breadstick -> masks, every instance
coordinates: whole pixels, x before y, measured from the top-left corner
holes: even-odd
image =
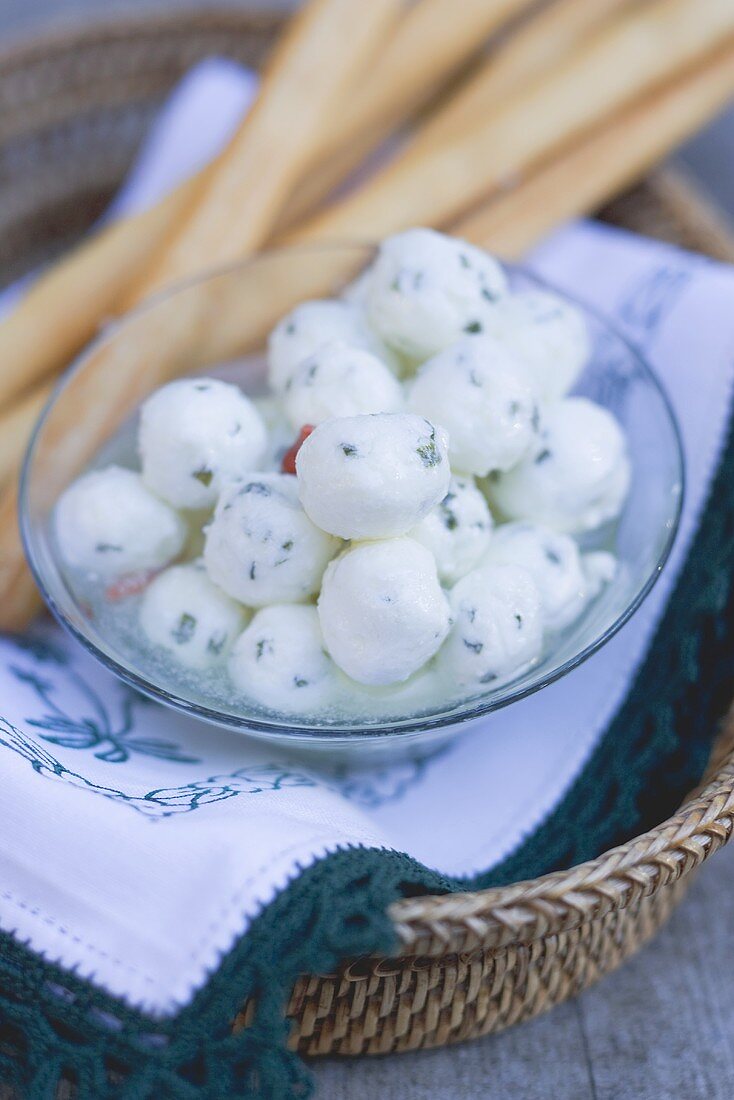
[[[154,207],[102,229],[39,277],[0,325],[0,405],[5,404],[36,380],[61,370],[94,334],[101,320],[111,315],[119,303],[122,290],[131,283],[180,221],[193,199],[201,180],[194,178],[178,188]]]
[[[4,485],[12,473],[18,469],[33,427],[51,391],[51,385],[46,383],[31,390],[0,415],[0,485]]]
[[[453,232],[508,258],[516,258],[561,222],[594,209],[645,174],[647,170],[708,121],[734,96],[734,46],[729,46],[665,87],[631,106],[573,148],[563,152],[515,189],[499,196],[452,227]]]
[[[95,333],[101,321],[119,310],[133,283],[182,223],[227,156],[226,151],[216,162],[176,189],[150,209],[116,223],[100,231],[39,277],[10,315],[0,323],[0,405],[6,403],[36,380],[60,370]],[[334,81],[353,64],[356,73],[373,51],[403,0],[375,0],[365,13],[364,28],[339,46],[340,70]],[[311,66],[326,71],[327,83],[331,78],[320,53],[314,57],[320,35],[320,25],[309,29],[308,52]],[[301,87],[306,61],[289,85],[291,98],[296,104],[309,98],[312,90]],[[290,123],[283,117],[272,144],[288,147]],[[338,4],[343,25],[345,11],[357,25],[359,0]],[[290,105],[279,92],[276,106],[284,117],[290,113]],[[215,261],[204,252],[198,259],[198,267],[210,267]],[[297,44],[290,32],[291,53]],[[321,15],[327,23],[331,12],[323,11]],[[248,174],[248,186],[258,178]],[[244,193],[245,184],[240,178],[237,184]],[[323,79],[312,82],[323,86]]]
[[[160,288],[211,268],[234,262],[252,252],[266,238],[314,148],[320,144],[332,114],[334,103],[346,94],[357,73],[361,72],[403,6],[403,0],[370,0],[369,5],[356,0],[311,0],[291,22],[264,74],[256,102],[215,169],[201,197],[159,259],[131,293],[129,301],[138,301]]]
[[[472,205],[628,103],[722,44],[734,31],[734,4],[729,0],[655,0],[649,6],[622,17],[548,75],[511,102],[507,109],[463,134],[419,156],[398,159],[358,190],[286,237],[291,242],[361,236],[373,239],[415,224],[445,225]]]
[[[455,0],[420,0],[403,18],[349,101],[335,114],[327,135],[312,161],[312,169],[300,182],[280,221],[280,229],[293,224],[313,209],[358,166],[379,141],[406,121],[415,110],[426,102],[463,63],[480,49],[484,41],[514,16],[530,6],[535,0],[462,0],[458,6]],[[597,0],[582,0],[593,7]]]
[[[17,480],[14,479],[0,498],[0,526],[3,548],[0,558],[0,588],[3,594],[3,602],[0,617],[3,631],[16,632],[25,630],[42,606],[42,600],[25,560],[18,524],[18,497]]]
[[[576,48],[581,41],[600,27],[618,11],[640,0],[558,0],[542,10],[533,18],[524,22],[517,31],[492,53],[477,72],[473,74],[416,134],[409,147],[412,155],[434,148],[454,135],[468,130],[480,119],[501,108],[506,97],[514,94],[546,72]]]

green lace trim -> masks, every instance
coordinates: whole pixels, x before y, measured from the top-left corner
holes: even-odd
[[[334,853],[299,874],[258,917],[191,1003],[172,1020],[156,1021],[42,959],[7,934],[0,934],[0,1079],[14,1085],[24,1100],[52,1100],[63,1076],[74,1081],[78,1100],[219,1100],[254,1097],[260,1100],[292,1100],[310,1095],[312,1085],[303,1063],[285,1048],[288,1027],[282,1009],[298,974],[331,971],[344,957],[389,951],[395,946],[386,907],[399,896],[482,887],[535,876],[589,859],[671,815],[705,770],[718,722],[734,694],[734,440],[730,433],[708,506],[683,572],[645,660],[625,702],[571,789],[549,818],[502,865],[471,879],[452,879],[432,872],[404,854],[355,847]],[[233,1035],[230,1026],[245,998],[255,998],[253,1025]]]

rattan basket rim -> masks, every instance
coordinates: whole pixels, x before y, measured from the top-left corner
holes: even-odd
[[[734,829],[734,747],[733,743],[710,781],[684,803],[679,812],[656,827],[590,861],[540,877],[482,891],[416,897],[395,902],[389,909],[404,953],[430,955],[469,950],[481,944],[484,948],[496,948],[512,943],[528,943],[554,933],[567,932],[591,920],[597,920],[613,910],[623,908],[637,897],[649,894],[686,874],[729,841]]]
[[[706,785],[691,796],[674,816],[638,837],[584,864],[520,883],[469,893],[421,896],[395,902],[389,910],[403,956],[434,956],[525,943],[570,931],[649,896],[688,873],[730,839],[734,825],[734,726],[728,726]],[[53,81],[45,73],[55,62],[67,64],[79,49],[170,34],[191,38],[215,25],[242,34],[276,30],[283,16],[271,11],[243,9],[226,4],[179,10],[154,10],[144,15],[109,14],[89,25],[73,19],[40,35],[18,34],[0,45],[0,79],[36,64],[40,71],[28,97],[21,96],[23,108],[53,95]],[[734,239],[722,239],[721,217],[678,181],[664,176],[659,184],[661,205],[666,205],[675,192],[674,215],[703,248],[716,239],[717,253],[734,259]],[[93,102],[94,77],[106,78],[102,67],[97,73],[83,72]],[[24,132],[33,128],[24,121]]]

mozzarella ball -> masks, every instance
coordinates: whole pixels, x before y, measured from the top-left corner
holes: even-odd
[[[211,579],[233,598],[249,606],[260,607],[270,603],[305,601],[318,591],[324,569],[339,547],[337,541],[316,527],[300,506],[296,481],[293,476],[271,473],[255,475],[229,487],[219,500],[212,522],[206,530],[204,560]]]
[[[540,525],[528,523],[511,523],[497,527],[484,560],[484,564],[521,566],[533,579],[540,595],[544,626],[550,630],[561,630],[579,617],[590,597],[589,588],[577,544],[570,536],[556,532]]]
[[[300,304],[281,320],[271,333],[268,344],[268,376],[272,390],[282,392],[296,369],[302,362],[325,344],[336,341],[369,351],[382,360],[390,360],[390,354],[369,326],[362,310],[349,302],[335,299],[308,301]]]
[[[522,458],[537,440],[539,425],[538,395],[525,370],[513,355],[492,337],[475,337],[462,340],[423,364],[411,385],[408,402],[411,409],[445,428],[449,437],[449,454],[453,469],[482,477],[492,470],[509,470]]]
[[[518,676],[535,662],[541,653],[543,638],[543,619],[541,597],[530,574],[517,565],[487,565],[474,570],[457,582],[450,594],[451,609],[454,622],[451,631],[437,659],[437,668],[452,686],[467,691],[496,688]]]
[[[493,522],[486,500],[472,478],[453,476],[447,494],[409,534],[434,554],[440,579],[445,583],[451,585],[477,565],[489,546]]]
[[[337,696],[337,671],[325,651],[316,608],[306,605],[275,604],[257,612],[249,625],[237,640],[229,657],[228,668],[231,681],[238,692],[270,709],[310,717],[328,707]]]
[[[142,632],[153,645],[160,647],[182,664],[190,668],[203,670],[212,668],[223,661],[246,620],[246,611],[223,592],[210,580],[201,561],[169,568],[153,580],[143,595],[139,611],[139,622]]]
[[[365,307],[369,321],[383,340],[398,352],[420,361],[441,351],[465,334],[476,334],[486,330],[497,302],[506,292],[506,279],[501,267],[492,257],[464,241],[448,237],[429,229],[417,228],[389,237],[383,242],[365,285]]]
[[[155,391],[142,405],[138,443],[144,480],[151,490],[178,508],[197,509],[213,506],[226,481],[233,476],[258,468],[266,443],[266,429],[254,405],[236,386],[209,378],[176,380]]]
[[[413,539],[401,538],[361,544],[346,551],[327,568],[318,602],[319,617],[327,649],[335,663],[350,677],[362,684],[383,685],[404,681],[436,653],[449,629],[449,606],[438,580],[435,562],[431,553]]]
[[[287,382],[283,398],[283,405],[291,425],[297,431],[305,424],[316,425],[327,419],[382,412],[397,412],[403,407],[403,393],[400,384],[390,370],[373,353],[336,341],[324,345],[299,364]]]
[[[116,465],[83,475],[67,488],[58,501],[54,514],[54,528],[61,556],[67,565],[101,578],[112,578],[131,573],[161,568],[178,555],[187,539],[187,526],[174,509],[154,495],[144,484],[139,474]]]
[[[547,402],[562,397],[571,389],[589,359],[591,351],[589,334],[583,314],[577,307],[549,291],[533,290],[509,295],[500,303],[494,317],[492,332],[526,367],[542,399]]]
[[[488,490],[491,502],[509,519],[528,519],[570,534],[591,530],[619,515],[629,488],[630,467],[625,438],[619,424],[607,410],[582,397],[571,397],[557,402],[546,409],[539,446],[513,469],[489,481]]]
[[[423,418],[408,414],[373,414],[325,421],[310,434],[298,451],[296,466],[301,502],[310,519],[324,530],[347,539],[380,538],[404,534],[423,519],[448,491],[450,474],[445,433]]]

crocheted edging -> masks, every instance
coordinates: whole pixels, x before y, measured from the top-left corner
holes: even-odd
[[[283,1008],[297,975],[332,971],[345,957],[390,952],[396,944],[386,909],[395,898],[419,893],[474,889],[530,878],[592,858],[670,816],[701,777],[709,759],[718,721],[734,693],[734,439],[730,430],[724,456],[710,493],[708,506],[682,574],[628,697],[570,790],[548,819],[504,863],[484,874],[458,880],[432,872],[404,854],[354,847],[325,857],[296,877],[253,923],[191,1003],[174,1018],[161,1023],[130,1008],[80,979],[47,963],[7,934],[0,934],[0,1079],[14,1085],[24,1100],[52,1100],[63,1076],[75,1082],[78,1100],[244,1100],[294,1100],[311,1094],[311,1079],[298,1057],[286,1050],[288,1027]],[[230,1026],[245,998],[255,1002],[253,1024],[234,1035]]]

